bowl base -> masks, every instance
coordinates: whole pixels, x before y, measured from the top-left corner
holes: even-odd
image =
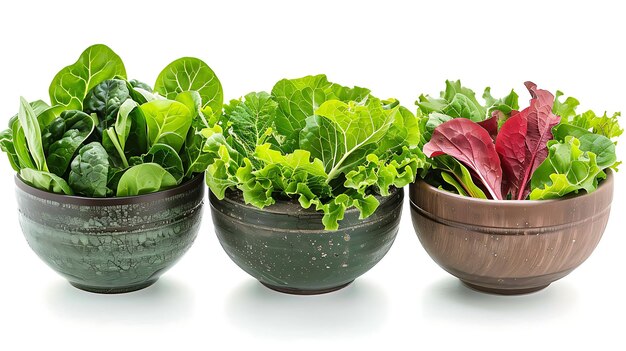
[[[335,287],[323,289],[311,290],[306,290],[294,288],[277,286],[269,284],[262,282],[260,283],[268,288],[278,292],[295,295],[315,295],[324,294],[336,291],[344,288],[354,281],[349,282]]]
[[[93,293],[104,294],[118,294],[131,292],[143,289],[148,287],[155,283],[159,279],[148,280],[148,281],[133,285],[121,287],[97,287],[84,285],[74,282],[70,282],[71,285],[81,290]]]
[[[503,289],[487,287],[478,285],[462,280],[461,281],[464,285],[473,290],[485,293],[500,295],[517,295],[528,294],[536,292],[544,289],[550,285],[550,284],[540,286],[536,287],[516,289]]]

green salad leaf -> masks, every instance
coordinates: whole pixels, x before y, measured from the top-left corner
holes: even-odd
[[[219,80],[211,68],[200,59],[189,57],[185,57],[174,61],[164,68],[157,78],[154,90],[168,99],[173,100],[179,93],[187,91],[195,91],[201,96],[203,103],[202,107],[209,106],[212,111],[216,113],[222,109],[223,99],[223,92],[221,84]]]
[[[155,163],[143,163],[129,168],[121,177],[117,186],[117,197],[141,195],[167,189],[176,186],[178,183],[176,179],[168,172],[159,165]]]
[[[210,163],[219,156],[216,152],[204,151],[217,140],[204,132],[216,127],[222,113],[223,94],[220,81],[208,65],[196,58],[182,58],[168,65],[157,78],[154,91],[150,85],[134,79],[127,80],[124,65],[118,55],[104,45],[98,44],[87,48],[75,63],[62,69],[54,78],[49,89],[51,104],[38,100],[29,103],[21,98],[19,112],[9,120],[9,128],[0,132],[0,149],[7,153],[11,165],[26,183],[46,191],[90,197],[125,196],[138,195],[167,189],[180,184],[205,171]]]
[[[540,165],[534,173],[530,183],[533,189],[530,194],[530,199],[534,200],[558,198],[570,193],[584,190],[588,192],[592,192],[597,188],[599,179],[605,179],[606,175],[598,164],[596,154],[590,151],[584,151],[580,149],[581,144],[579,140],[572,136],[567,136],[563,143],[553,140],[548,143],[549,155],[545,162]]]
[[[126,71],[123,63],[120,57],[105,45],[97,44],[86,49],[80,56],[77,62],[64,68],[56,74],[50,85],[49,90],[50,99],[53,105],[61,105],[68,109],[75,109],[82,110],[83,106],[83,101],[89,91],[102,82],[108,79],[112,79],[117,76],[122,78],[126,78]]]
[[[107,153],[100,143],[96,142],[91,142],[81,148],[78,155],[73,159],[69,176],[69,184],[74,191],[78,194],[91,197],[106,197],[108,192],[107,184],[108,180],[109,165]]]
[[[45,191],[68,195],[73,195],[74,193],[66,181],[66,180],[52,173],[31,168],[22,168],[20,171],[20,178],[26,183],[34,187]]]
[[[246,94],[241,100],[233,100],[226,106],[218,124],[204,129],[202,133],[206,140],[204,151],[212,160],[207,168],[206,183],[217,198],[223,199],[228,189],[241,191],[245,202],[260,208],[274,204],[279,197],[297,198],[303,208],[313,207],[324,214],[322,222],[327,230],[337,229],[347,209],[354,207],[360,211],[361,218],[369,217],[380,204],[374,194],[388,195],[391,187],[401,187],[413,181],[418,168],[424,166],[424,157],[418,147],[420,139],[418,121],[410,111],[399,106],[396,100],[381,100],[373,96],[364,88],[349,88],[328,81],[324,75],[279,80],[270,94],[263,92]]]

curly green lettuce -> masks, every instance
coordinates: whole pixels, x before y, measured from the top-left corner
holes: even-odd
[[[358,87],[348,88],[328,81],[324,74],[294,79],[283,79],[274,86],[271,93],[251,93],[238,100],[231,101],[224,109],[224,114],[215,126],[202,130],[206,140],[204,151],[214,159],[207,168],[206,182],[217,198],[222,199],[228,189],[242,191],[245,202],[260,208],[271,205],[280,197],[296,197],[303,208],[313,208],[324,213],[322,223],[327,230],[336,230],[347,209],[354,207],[360,211],[360,217],[365,218],[374,213],[379,204],[374,194],[388,195],[391,187],[402,187],[412,182],[418,169],[424,166],[425,159],[418,146],[420,139],[417,119],[410,111],[400,106],[396,100],[381,100],[371,95],[368,89]]]

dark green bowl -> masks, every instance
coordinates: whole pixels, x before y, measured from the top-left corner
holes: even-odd
[[[403,189],[394,189],[389,197],[378,197],[380,206],[374,214],[365,219],[359,219],[359,212],[355,209],[348,210],[337,231],[325,231],[321,222],[322,214],[312,209],[303,209],[297,201],[287,200],[280,200],[274,205],[261,209],[245,204],[240,192],[227,192],[225,200],[218,200],[211,192],[209,196],[214,227],[221,244],[232,260],[245,271],[268,287],[281,292],[296,294],[318,294],[334,291],[344,287],[378,263],[390,248],[396,236],[402,211]]]
[[[91,198],[56,194],[43,191],[27,185],[17,175],[15,179],[20,223],[23,232],[30,246],[40,258],[77,288],[98,293],[124,293],[144,288],[152,284],[189,249],[197,235],[201,221],[204,192],[203,175],[198,175],[191,180],[173,189],[145,195],[116,198]]]

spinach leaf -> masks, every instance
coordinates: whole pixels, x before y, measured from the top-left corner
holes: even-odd
[[[66,129],[62,137],[51,144],[48,151],[47,160],[51,172],[59,176],[63,176],[67,169],[76,152],[84,141],[90,136],[94,129],[98,118],[94,115],[89,115],[81,111],[75,110],[68,110],[61,113],[61,117],[65,122]]]
[[[29,168],[24,168],[20,170],[20,178],[26,183],[34,187],[45,191],[68,195],[73,195],[73,191],[64,179],[52,173]]]
[[[0,133],[0,150],[6,153],[10,163],[13,169],[18,172],[20,171],[20,162],[13,143],[13,136],[12,129],[6,129]]]
[[[145,194],[167,189],[177,185],[176,179],[168,172],[159,165],[155,163],[144,163],[129,168],[120,178],[117,188],[117,196],[131,196]]]
[[[16,115],[15,117],[10,120],[11,130],[12,128],[13,145],[16,154],[20,165],[20,169],[27,168],[36,169],[35,164],[28,150],[28,148],[25,134]]]
[[[146,83],[140,81],[135,79],[132,79],[128,81],[128,82],[132,88],[139,88],[149,92],[153,92],[152,88]]]
[[[193,116],[193,121],[197,120],[199,125],[203,128],[213,125],[217,122],[217,118],[214,114],[212,110],[209,106],[203,107],[202,104],[202,99],[199,93],[195,91],[186,91],[180,93],[176,96],[175,100],[184,104],[191,112]]]
[[[159,75],[154,86],[154,91],[158,92],[168,99],[175,99],[179,93],[187,91],[197,91],[201,96],[203,103],[203,107],[209,106],[214,113],[221,111],[223,102],[223,95],[222,86],[218,78],[209,66],[200,59],[189,57],[184,57],[174,61],[164,68]]]
[[[164,144],[154,144],[147,153],[141,156],[141,163],[155,163],[160,165],[167,171],[178,181],[179,183],[185,174],[181,158],[175,150],[171,146]]]
[[[110,127],[104,131],[102,138],[102,144],[105,149],[111,158],[114,164],[115,165],[124,169],[129,167],[129,163],[124,151],[123,147],[121,145],[114,127]]]
[[[130,99],[130,94],[126,82],[119,79],[110,79],[102,82],[90,90],[85,98],[83,110],[89,114],[95,113],[98,116],[99,122],[97,127],[98,135],[101,135],[103,131],[111,126],[115,123],[118,112],[122,104],[128,99]]]
[[[107,186],[109,167],[108,157],[107,153],[100,143],[96,142],[92,142],[80,148],[78,155],[72,161],[68,180],[69,184],[74,191],[79,194],[91,197],[107,197]]]
[[[120,108],[115,126],[116,130],[125,131],[120,136],[124,138],[123,149],[127,156],[136,155],[140,155],[144,153],[148,150],[149,146],[147,131],[146,119],[138,105],[130,100],[127,100]]]
[[[18,119],[26,140],[29,152],[35,164],[35,169],[48,172],[48,169],[42,143],[40,126],[35,112],[31,105],[22,96],[20,99],[20,106],[18,114]]]
[[[155,100],[139,106],[145,118],[147,126],[149,144],[152,145],[159,143],[170,145],[177,153],[180,150],[184,143],[192,121],[192,115],[190,110],[183,104],[179,102],[170,100]]]
[[[60,117],[57,117],[44,128],[42,132],[42,143],[44,151],[46,154],[49,152],[49,148],[52,143],[62,137],[66,130],[66,123],[64,119]]]
[[[202,151],[207,140],[204,135],[201,128],[192,126],[189,131],[185,143],[184,151],[181,156],[181,157],[185,171],[185,177],[189,177],[194,173],[201,173],[205,171],[212,159],[211,155]]]
[[[60,70],[52,81],[49,90],[50,99],[53,105],[61,105],[69,110],[73,109],[82,110],[83,106],[83,101],[88,92],[97,85],[108,79],[112,79],[117,76],[124,78],[126,77],[126,71],[123,63],[119,56],[105,45],[97,44],[86,49],[80,56],[77,62]]]
[[[109,189],[106,196],[113,196],[117,193],[117,189],[119,181],[124,173],[128,168],[117,167],[109,162],[109,169],[107,177],[107,188]]]

